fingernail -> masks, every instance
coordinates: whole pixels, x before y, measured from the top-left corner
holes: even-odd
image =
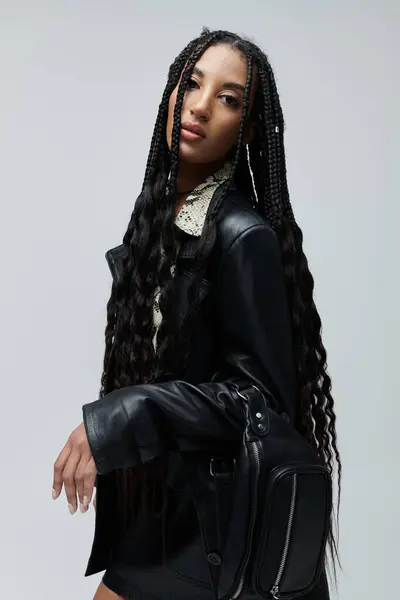
[[[68,509],[69,507],[70,514],[74,514],[76,511],[76,510],[72,504],[68,504]]]
[[[89,505],[89,498],[86,496],[84,496],[83,501],[83,506],[85,507]]]
[[[53,487],[52,492],[52,496],[53,500],[57,499],[58,496],[56,491]]]
[[[80,512],[83,513],[87,512],[88,508],[88,506],[83,505],[85,504],[80,504]]]

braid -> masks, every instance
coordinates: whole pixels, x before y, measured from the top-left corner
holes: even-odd
[[[200,301],[199,287],[201,283],[203,272],[200,268],[188,292],[191,309],[188,314],[184,326],[174,331],[173,321],[167,317],[171,312],[172,307],[174,283],[171,277],[169,281],[162,290],[160,298],[160,308],[163,318],[157,334],[157,344],[158,350],[152,380],[165,379],[176,377],[177,364],[181,365],[179,371],[183,371],[188,360],[190,347],[190,336],[193,326],[193,321],[198,311]],[[171,148],[171,167],[170,188],[168,193],[175,197],[175,184],[179,167],[180,117],[184,94],[194,66],[200,57],[209,46],[227,38],[227,31],[216,31],[205,36],[204,40],[196,49],[186,64],[178,91],[175,106]],[[204,265],[214,243],[216,231],[215,218],[226,194],[227,186],[223,186],[225,193],[216,195],[211,203],[204,230],[195,259],[199,265]],[[176,252],[172,252],[173,244],[173,222],[175,211],[175,206],[168,226],[162,231],[165,254],[162,267],[163,271],[167,277],[174,265],[176,258]],[[238,161],[240,145],[243,139],[245,120],[248,110],[251,86],[252,69],[250,64],[245,92],[244,104],[239,131],[238,146],[232,171],[233,172]],[[230,43],[233,38],[229,37]]]
[[[113,343],[115,326],[116,326],[117,309],[116,296],[116,287],[113,283],[110,298],[107,304],[107,315],[108,317],[105,332],[105,347],[106,345],[103,364],[103,373],[101,378],[100,397],[109,391],[106,389],[107,383],[107,373],[110,365],[111,357],[111,351]]]
[[[161,362],[162,368],[161,373],[163,378],[177,376],[177,365],[179,365],[179,373],[184,373],[189,359],[191,335],[197,313],[198,314],[201,298],[199,291],[206,267],[208,258],[214,245],[216,236],[216,218],[226,195],[230,181],[227,181],[218,190],[211,201],[204,228],[194,260],[196,275],[188,291],[188,303],[190,308],[183,324],[176,334],[172,353],[171,338],[164,337],[160,354],[164,362]],[[251,55],[248,55],[248,71],[244,97],[243,107],[239,129],[237,146],[233,163],[232,174],[236,168],[240,157],[249,105],[253,71]],[[189,78],[193,67],[199,56],[212,44],[227,39],[227,32],[218,31],[204,42],[187,66],[187,77]],[[165,356],[174,357],[170,369],[166,368]],[[159,332],[160,341],[168,325],[162,323]],[[233,38],[228,37],[230,44]],[[176,103],[178,104],[179,91]]]
[[[181,126],[181,114],[184,97],[193,67],[199,58],[217,35],[216,33],[208,33],[203,41],[192,54],[186,62],[177,94],[174,111],[174,121],[172,133],[170,156],[170,177],[166,197],[169,201],[166,208],[165,219],[161,230],[161,242],[163,250],[163,254],[160,265],[160,294],[159,307],[163,318],[157,333],[157,353],[153,365],[151,381],[155,381],[159,378],[166,379],[173,376],[173,368],[177,362],[171,348],[177,344],[176,332],[173,321],[170,317],[173,303],[174,280],[171,276],[176,261],[177,249],[174,226],[175,212],[175,199],[177,179],[179,168],[179,150]]]
[[[210,34],[209,30],[205,28],[199,38],[192,40],[174,61],[170,67],[168,75],[168,82],[166,86],[161,100],[152,138],[145,171],[144,182],[150,179],[154,172],[156,166],[155,161],[155,157],[157,157],[160,150],[160,143],[165,137],[165,129],[163,128],[165,115],[165,110],[168,106],[170,96],[181,74],[183,68],[186,62],[200,42],[203,38],[207,38]]]
[[[262,68],[259,72],[261,90],[264,97],[264,117],[265,137],[263,141],[264,146],[263,149],[268,161],[268,168],[265,172],[263,205],[265,214],[273,227],[277,227],[281,212],[281,192],[280,177],[278,157],[278,148],[276,128],[280,126],[276,123],[276,116],[273,109],[273,98],[268,82],[267,75]]]
[[[257,187],[263,192],[258,205],[259,210],[267,219],[275,231],[281,246],[286,285],[292,324],[293,339],[297,371],[298,399],[295,425],[327,466],[332,475],[335,462],[337,466],[338,494],[338,511],[340,503],[342,467],[337,447],[336,420],[331,392],[331,380],[327,370],[327,354],[321,339],[321,320],[313,299],[314,283],[303,248],[303,238],[301,230],[296,222],[290,200],[287,182],[284,143],[284,120],[272,69],[266,56],[250,43],[258,70],[260,83],[259,90],[263,100],[262,121],[260,125],[260,135],[255,137],[250,146],[251,163]],[[332,557],[337,558],[337,546],[333,534],[332,523],[329,538],[329,545]]]
[[[247,73],[247,79],[245,89],[242,114],[240,124],[237,144],[235,156],[233,164],[232,172],[235,172],[243,149],[243,143],[244,133],[249,106],[253,72],[253,59],[250,53],[246,51],[246,56],[248,64]],[[211,208],[211,209],[207,217],[208,222],[214,222],[222,204],[224,199],[224,195],[221,195]]]
[[[173,191],[176,187],[179,141],[179,130],[175,129],[173,151],[168,152],[165,136],[170,96],[177,84],[183,68],[195,49],[213,34],[205,29],[200,37],[189,44],[175,60],[169,71],[168,80],[160,104],[151,142],[142,189],[136,201],[123,241],[121,280],[113,285],[111,296],[107,306],[106,344],[101,382],[100,396],[118,388],[149,381],[156,362],[153,343],[154,332],[153,313],[153,299],[157,285],[162,289],[162,311],[167,314],[172,292],[170,268],[176,256],[176,247],[172,231],[172,224],[174,216],[174,202]],[[154,486],[160,478],[150,469],[138,468],[117,470],[110,476],[115,482],[123,526],[127,531],[131,517],[150,506],[156,493]],[[162,463],[155,468],[156,472],[163,473],[166,466]],[[162,259],[161,247],[166,254]],[[143,490],[143,494],[139,494],[138,490]]]
[[[290,223],[295,223],[294,213],[291,206],[287,182],[286,161],[284,146],[284,131],[285,125],[277,88],[273,71],[264,54],[264,63],[266,71],[268,74],[268,80],[272,102],[272,108],[275,112],[274,117],[276,126],[274,139],[276,144],[276,153],[277,161],[280,171],[279,176],[281,201],[283,214]]]

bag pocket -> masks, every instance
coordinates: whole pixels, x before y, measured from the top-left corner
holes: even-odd
[[[330,477],[327,469],[323,466],[302,463],[277,467],[271,471],[267,483],[266,493],[259,501],[259,507],[263,507],[264,518],[256,543],[257,547],[254,555],[258,558],[253,570],[253,587],[262,599],[297,598],[308,592],[317,582],[323,565],[331,508],[331,492]]]

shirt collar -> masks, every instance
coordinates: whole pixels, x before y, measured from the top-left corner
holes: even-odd
[[[222,168],[208,177],[189,194],[175,220],[175,223],[179,229],[192,236],[200,237],[202,233],[208,209],[215,191],[220,185],[230,177],[232,165],[228,160]]]

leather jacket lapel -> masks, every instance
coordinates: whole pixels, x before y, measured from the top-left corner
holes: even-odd
[[[122,280],[123,264],[124,246],[121,244],[107,251],[105,255],[108,265],[114,281],[118,283]],[[178,269],[182,260],[185,262],[185,269],[189,266],[191,260],[193,259],[200,240],[184,233],[178,254],[177,261]]]

